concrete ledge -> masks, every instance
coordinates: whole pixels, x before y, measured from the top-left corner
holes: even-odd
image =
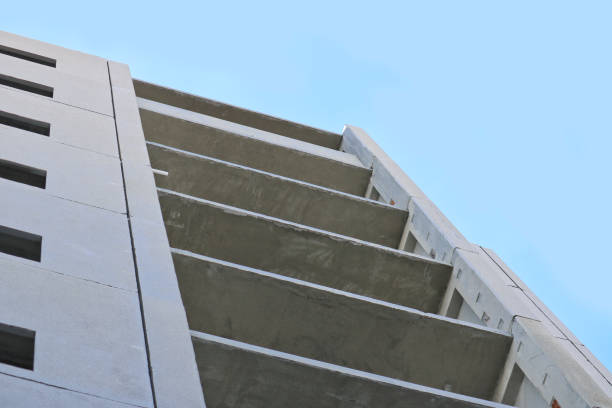
[[[436,312],[449,279],[451,267],[419,256],[331,233],[169,191],[159,189],[159,195],[169,240],[172,247],[186,250],[224,260],[383,300],[429,312]]]
[[[147,140],[203,155],[227,161],[357,195],[364,195],[370,176],[370,170],[363,167],[359,161],[352,155],[234,124],[218,119],[140,99],[139,101],[142,123]]]
[[[207,394],[207,402],[210,407],[238,406],[246,408],[309,408],[315,406],[319,408],[353,407],[418,408],[475,408],[488,407],[502,408],[507,406],[380,376],[296,356],[192,331],[192,336],[203,386],[212,391]]]
[[[215,117],[239,124],[315,144],[336,150],[340,145],[342,136],[338,134],[311,127],[257,112],[215,101],[198,96],[138,80],[134,80],[134,86],[139,97],[152,100],[184,109]]]
[[[386,303],[248,268],[183,252],[175,252],[173,256],[178,280],[191,329],[293,354],[428,386],[482,398],[491,398],[498,374],[504,363],[511,338],[500,332],[403,307]]]
[[[221,203],[278,218],[395,248],[398,246],[408,215],[405,211],[380,203],[265,172],[149,142],[148,148],[154,168],[167,171],[169,175],[155,175],[157,186],[163,188]]]

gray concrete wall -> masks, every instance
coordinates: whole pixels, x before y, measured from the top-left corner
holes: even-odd
[[[14,407],[28,406],[153,407],[153,397],[149,375],[148,360],[126,211],[107,61],[99,58],[6,33],[0,31],[0,45],[56,59],[56,68],[4,54],[0,55],[0,73],[54,88],[53,96],[49,97],[8,86],[0,85],[0,110],[49,124],[48,136],[0,124],[0,159],[44,170],[47,175],[46,188],[39,188],[0,178],[0,225],[41,236],[40,262],[0,252],[0,323],[35,331],[34,364],[32,370],[0,363],[0,405]]]

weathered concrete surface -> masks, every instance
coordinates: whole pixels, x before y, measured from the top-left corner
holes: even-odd
[[[185,120],[174,118],[147,110],[141,108],[140,113],[146,140],[203,155],[261,170],[356,195],[364,195],[370,176],[370,170],[363,167],[341,162],[301,151],[224,131]]]
[[[451,269],[448,265],[399,251],[291,223],[160,189],[159,195],[169,240],[172,247],[186,250],[224,260],[379,299],[429,312],[436,312],[447,284]]]
[[[138,80],[133,80],[137,96],[223,119],[244,125],[315,144],[338,150],[342,137],[341,135],[256,112],[226,104],[183,92]]]
[[[178,280],[191,329],[309,358],[436,388],[445,389],[480,398],[490,398],[511,342],[511,338],[499,332],[389,304],[385,304],[274,275],[207,258],[190,256],[184,253],[174,253],[173,257]]]
[[[282,219],[391,247],[397,247],[405,225],[408,213],[390,206],[297,181],[211,158],[186,152],[156,144],[149,143],[148,148],[153,167],[168,172],[168,176],[160,175],[155,176],[157,186],[194,196]]]
[[[501,408],[507,406],[375,375],[268,350],[193,332],[193,341],[203,386],[209,391],[206,395],[207,405],[212,408],[227,407],[256,408],[314,408],[443,408],[494,407]]]

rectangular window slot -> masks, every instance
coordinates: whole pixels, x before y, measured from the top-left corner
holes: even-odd
[[[46,136],[50,136],[50,124],[48,123],[32,119],[9,113],[4,111],[0,111],[0,124],[9,126],[28,131],[40,134]]]
[[[34,370],[35,331],[0,323],[0,363],[8,364],[14,366],[30,370]]]
[[[45,189],[46,185],[46,171],[39,169],[8,161],[2,160],[0,158],[0,178],[2,178],[36,187]]]
[[[56,66],[56,60],[51,58],[28,52],[6,46],[0,44],[0,53],[17,58],[44,65],[55,68]]]
[[[52,98],[54,89],[48,86],[25,80],[16,78],[9,76],[0,74],[0,85],[5,85],[17,89],[25,91]]]
[[[0,252],[19,257],[35,261],[40,262],[41,258],[42,238],[41,236],[3,226],[0,226]]]

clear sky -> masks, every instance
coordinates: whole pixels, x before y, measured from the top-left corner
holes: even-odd
[[[130,64],[134,77],[337,132],[347,123],[362,126],[427,194],[470,241],[494,249],[610,370],[612,366],[612,238],[612,53],[612,1],[490,1],[307,1],[300,5],[287,1],[193,1],[138,2],[125,0],[97,2],[34,1],[2,2],[1,29]]]

